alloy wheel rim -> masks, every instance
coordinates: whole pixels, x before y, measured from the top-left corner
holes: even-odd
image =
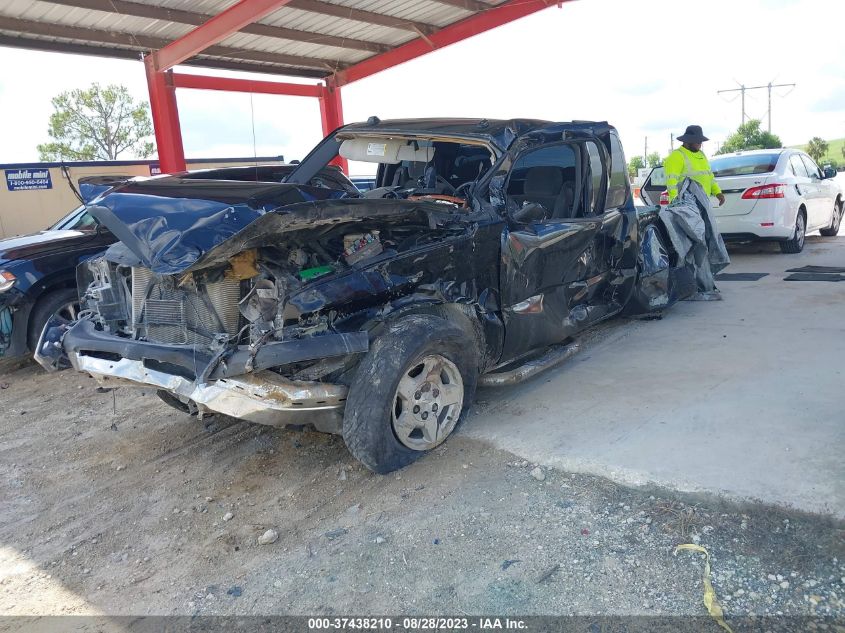
[[[70,302],[57,309],[53,316],[62,320],[68,324],[77,320],[79,312],[79,306],[77,302]]]
[[[393,430],[398,440],[405,446],[413,450],[421,451],[430,450],[444,441],[456,426],[463,408],[464,388],[460,371],[452,361],[438,353],[425,356],[411,364],[401,377],[395,393],[391,414]]]
[[[805,237],[805,225],[803,216],[799,213],[796,225],[796,239],[799,246],[803,246],[804,241]]]

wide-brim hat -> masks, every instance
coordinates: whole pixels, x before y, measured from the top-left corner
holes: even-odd
[[[685,133],[677,137],[678,140],[682,142],[697,143],[702,143],[710,139],[704,135],[701,126],[695,125],[691,125],[686,128]]]

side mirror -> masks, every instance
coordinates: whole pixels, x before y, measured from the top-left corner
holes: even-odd
[[[541,204],[530,202],[517,210],[512,215],[514,221],[525,224],[540,221],[545,219],[547,215],[547,211]]]
[[[832,166],[828,165],[823,168],[823,172],[825,180],[826,179],[835,178],[837,173],[835,169]]]

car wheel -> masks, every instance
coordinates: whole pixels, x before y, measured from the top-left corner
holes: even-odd
[[[415,315],[402,318],[391,325],[388,330],[374,341],[370,350],[360,362],[350,387],[343,420],[343,438],[350,452],[369,469],[382,474],[402,468],[445,441],[464,418],[473,400],[478,377],[478,353],[475,345],[468,344],[469,336],[457,325],[444,319],[426,315]]]
[[[843,202],[839,199],[834,206],[833,220],[830,227],[826,228],[820,229],[820,234],[823,236],[836,236],[838,233],[840,228],[843,212]]]
[[[780,248],[783,253],[794,254],[800,253],[803,249],[806,235],[806,219],[804,211],[800,210],[797,215],[793,236],[788,240],[780,242]]]
[[[29,350],[34,351],[44,327],[49,320],[55,317],[69,323],[76,320],[79,312],[79,301],[77,291],[73,289],[61,289],[49,293],[40,298],[30,316],[28,327],[27,339]]]

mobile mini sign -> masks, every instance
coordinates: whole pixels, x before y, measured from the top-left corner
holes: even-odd
[[[52,189],[52,183],[49,169],[24,169],[8,169],[4,170],[7,187],[9,191],[34,190],[45,190]]]

